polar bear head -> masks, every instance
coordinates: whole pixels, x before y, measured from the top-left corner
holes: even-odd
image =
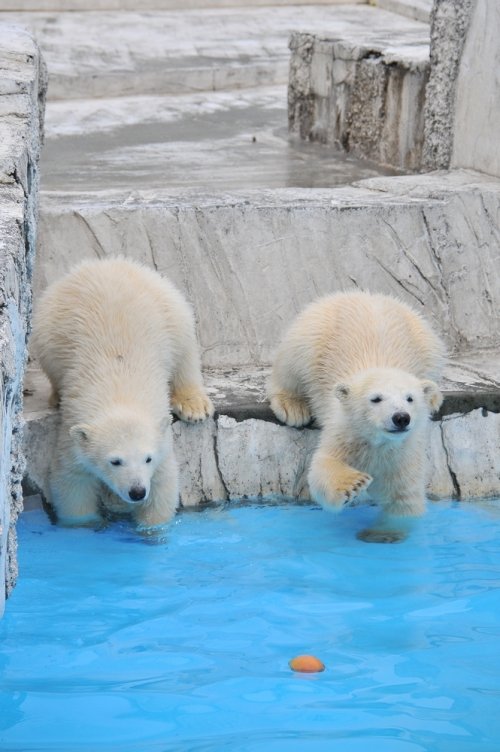
[[[74,444],[76,456],[82,465],[125,502],[132,505],[147,502],[150,491],[152,477],[159,463],[169,449],[170,415],[155,421],[145,416],[138,410],[122,406],[106,409],[98,420],[89,423],[74,425],[69,432]]]
[[[405,371],[389,368],[372,368],[357,373],[348,381],[336,384],[334,394],[342,406],[345,422],[344,427],[355,435],[372,443],[403,440],[423,424],[430,414],[438,410],[442,402],[442,396],[437,386],[433,381],[420,379]]]

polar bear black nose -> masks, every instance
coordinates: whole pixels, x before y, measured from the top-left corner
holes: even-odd
[[[404,430],[409,424],[411,419],[410,415],[406,412],[395,412],[392,417],[392,421],[398,430]]]
[[[129,491],[129,496],[132,501],[139,501],[145,498],[146,493],[146,489],[142,486],[133,486]]]

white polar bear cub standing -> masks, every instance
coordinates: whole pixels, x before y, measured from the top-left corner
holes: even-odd
[[[203,387],[192,312],[186,301],[172,284],[155,272],[123,258],[84,262],[69,274],[51,285],[42,296],[35,314],[31,348],[52,384],[51,404],[60,406],[61,418],[56,448],[50,470],[50,500],[60,521],[67,524],[87,524],[99,520],[100,505],[131,513],[140,526],[154,526],[167,521],[174,515],[178,502],[178,470],[173,452],[170,407],[182,419],[193,423],[213,414],[213,406]]]
[[[410,519],[423,513],[425,508],[425,449],[429,414],[438,410],[443,397],[432,379],[438,378],[444,362],[444,346],[422,317],[405,304],[389,296],[359,292],[348,292],[331,295],[314,302],[298,316],[279,347],[273,367],[269,388],[271,407],[278,418],[291,426],[303,426],[313,417],[322,428],[319,445],[312,459],[308,478],[312,498],[327,508],[337,510],[369,488],[369,496],[381,506],[381,515],[373,528],[364,531],[358,536],[368,541],[387,542],[401,539]]]

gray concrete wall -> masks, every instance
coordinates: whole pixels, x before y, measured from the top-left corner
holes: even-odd
[[[105,193],[79,197],[57,193],[43,196],[40,217],[40,257],[35,286],[37,293],[81,259],[123,254],[149,264],[170,278],[187,294],[195,309],[205,367],[220,367],[268,364],[280,336],[294,315],[317,295],[350,288],[372,289],[400,296],[430,317],[454,353],[496,347],[500,328],[500,279],[498,273],[498,218],[500,214],[500,185],[470,173],[371,179],[351,188],[259,191],[215,197],[155,191],[154,196]]]
[[[458,71],[453,126],[454,137],[451,158],[451,167],[467,167],[500,177],[500,44],[500,3],[496,0],[476,0],[473,10]]]
[[[500,5],[497,0],[435,0],[431,17],[431,72],[426,91],[423,167],[430,170],[463,167],[478,170],[500,178],[500,151],[498,147],[498,135],[500,131],[500,84],[498,73],[500,66],[500,49],[498,42],[500,31]]]
[[[9,594],[16,580],[17,573],[15,521],[22,506],[21,480],[24,469],[24,461],[21,449],[22,423],[22,382],[26,358],[26,338],[31,312],[31,284],[35,251],[38,180],[37,164],[39,156],[46,77],[38,49],[29,33],[18,27],[2,25],[0,29],[0,368],[1,372],[0,385],[0,616],[3,611],[5,595]]]

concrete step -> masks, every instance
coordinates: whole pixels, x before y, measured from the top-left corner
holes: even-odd
[[[292,54],[290,68],[289,93],[289,121],[291,133],[306,141],[316,141],[345,149],[349,153],[405,170],[417,170],[421,168],[424,137],[424,111],[426,84],[429,76],[430,60],[429,56],[430,32],[428,24],[413,21],[413,27],[402,34],[398,31],[394,36],[388,28],[382,35],[377,28],[359,39],[345,34],[339,36],[326,29],[319,34],[312,32],[297,32],[292,35],[290,46]]]
[[[223,8],[242,7],[246,8],[268,6],[274,6],[356,4],[365,4],[367,0],[140,0],[141,11],[154,11],[177,10]],[[0,11],[35,12],[114,11],[136,11],[138,4],[137,0],[0,0]],[[427,0],[406,0],[417,5]],[[390,0],[380,0],[385,3]],[[397,4],[398,0],[391,0]]]
[[[429,23],[433,0],[371,0],[370,4],[385,10],[407,16],[416,20]]]
[[[153,94],[177,94],[197,91],[287,83],[289,62],[288,39],[292,31],[328,34],[337,39],[346,39],[349,44],[371,44],[371,40],[390,38],[401,40],[421,37],[423,25],[411,19],[364,5],[335,5],[223,8],[138,12],[9,13],[0,14],[4,20],[19,20],[33,30],[44,54],[49,70],[49,99],[72,99]]]
[[[500,323],[500,279],[498,275],[498,227],[494,219],[500,210],[500,184],[482,174],[459,171],[419,176],[376,178],[338,189],[284,189],[220,192],[150,190],[42,194],[39,226],[39,251],[35,283],[35,298],[45,286],[82,259],[121,254],[151,265],[173,280],[194,305],[204,364],[210,368],[268,364],[284,327],[301,308],[320,294],[359,287],[397,295],[427,315],[444,337],[452,354],[496,348]]]

